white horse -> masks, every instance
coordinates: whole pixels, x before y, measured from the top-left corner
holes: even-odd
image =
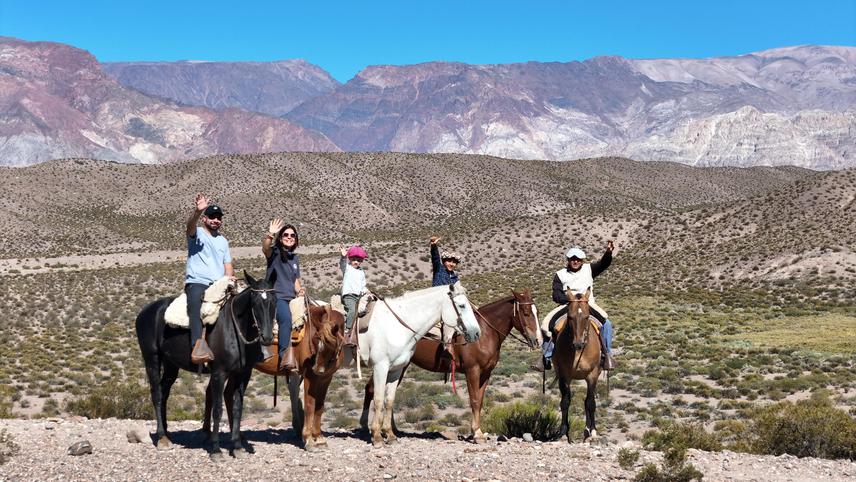
[[[439,286],[408,293],[400,297],[376,302],[367,332],[359,337],[359,351],[361,359],[373,367],[375,415],[371,425],[372,442],[375,447],[382,445],[381,426],[387,443],[393,444],[396,440],[391,423],[396,390],[402,371],[406,367],[414,353],[416,343],[440,320],[447,326],[463,334],[467,342],[475,342],[480,337],[480,328],[464,289],[459,282],[448,286]]]

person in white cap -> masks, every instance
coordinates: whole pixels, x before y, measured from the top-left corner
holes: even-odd
[[[603,366],[607,371],[615,368],[616,364],[612,354],[612,324],[604,310],[597,305],[593,291],[593,280],[611,265],[614,246],[613,242],[609,240],[605,251],[600,260],[592,263],[585,263],[586,255],[582,249],[576,246],[572,247],[566,252],[567,266],[554,274],[552,285],[552,295],[553,301],[565,307],[550,316],[545,317],[541,327],[544,337],[544,341],[542,345],[543,358],[540,365],[536,364],[532,367],[539,370],[549,369],[553,348],[550,326],[546,326],[566,313],[569,300],[567,296],[567,290],[577,293],[585,293],[587,289],[592,289],[589,301],[590,313],[603,325],[602,336],[604,353]]]

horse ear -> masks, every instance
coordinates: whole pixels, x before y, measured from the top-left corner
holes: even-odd
[[[587,301],[590,297],[592,290],[590,286],[586,291],[583,299]]]
[[[245,269],[244,272],[244,276],[246,280],[249,284],[253,286],[257,284],[257,280],[254,279]]]

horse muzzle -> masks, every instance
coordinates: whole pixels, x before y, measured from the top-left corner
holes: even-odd
[[[477,341],[480,337],[481,332],[480,329],[476,328],[476,329],[471,331],[469,330],[465,330],[464,333],[465,340],[469,343],[473,343]]]

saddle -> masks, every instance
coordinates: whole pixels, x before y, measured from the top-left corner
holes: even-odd
[[[214,325],[217,320],[220,309],[225,303],[229,289],[236,289],[230,278],[224,276],[207,288],[203,297],[203,301],[200,312],[203,325]],[[178,297],[173,300],[167,308],[164,314],[164,318],[167,325],[171,327],[189,329],[189,318],[187,312],[187,298],[186,293],[181,293]]]
[[[372,293],[361,296],[357,304],[357,316],[355,320],[355,324],[359,333],[365,333],[368,329],[372,313],[378,297]],[[330,300],[330,306],[335,310],[346,316],[345,310],[339,294],[333,294]]]

